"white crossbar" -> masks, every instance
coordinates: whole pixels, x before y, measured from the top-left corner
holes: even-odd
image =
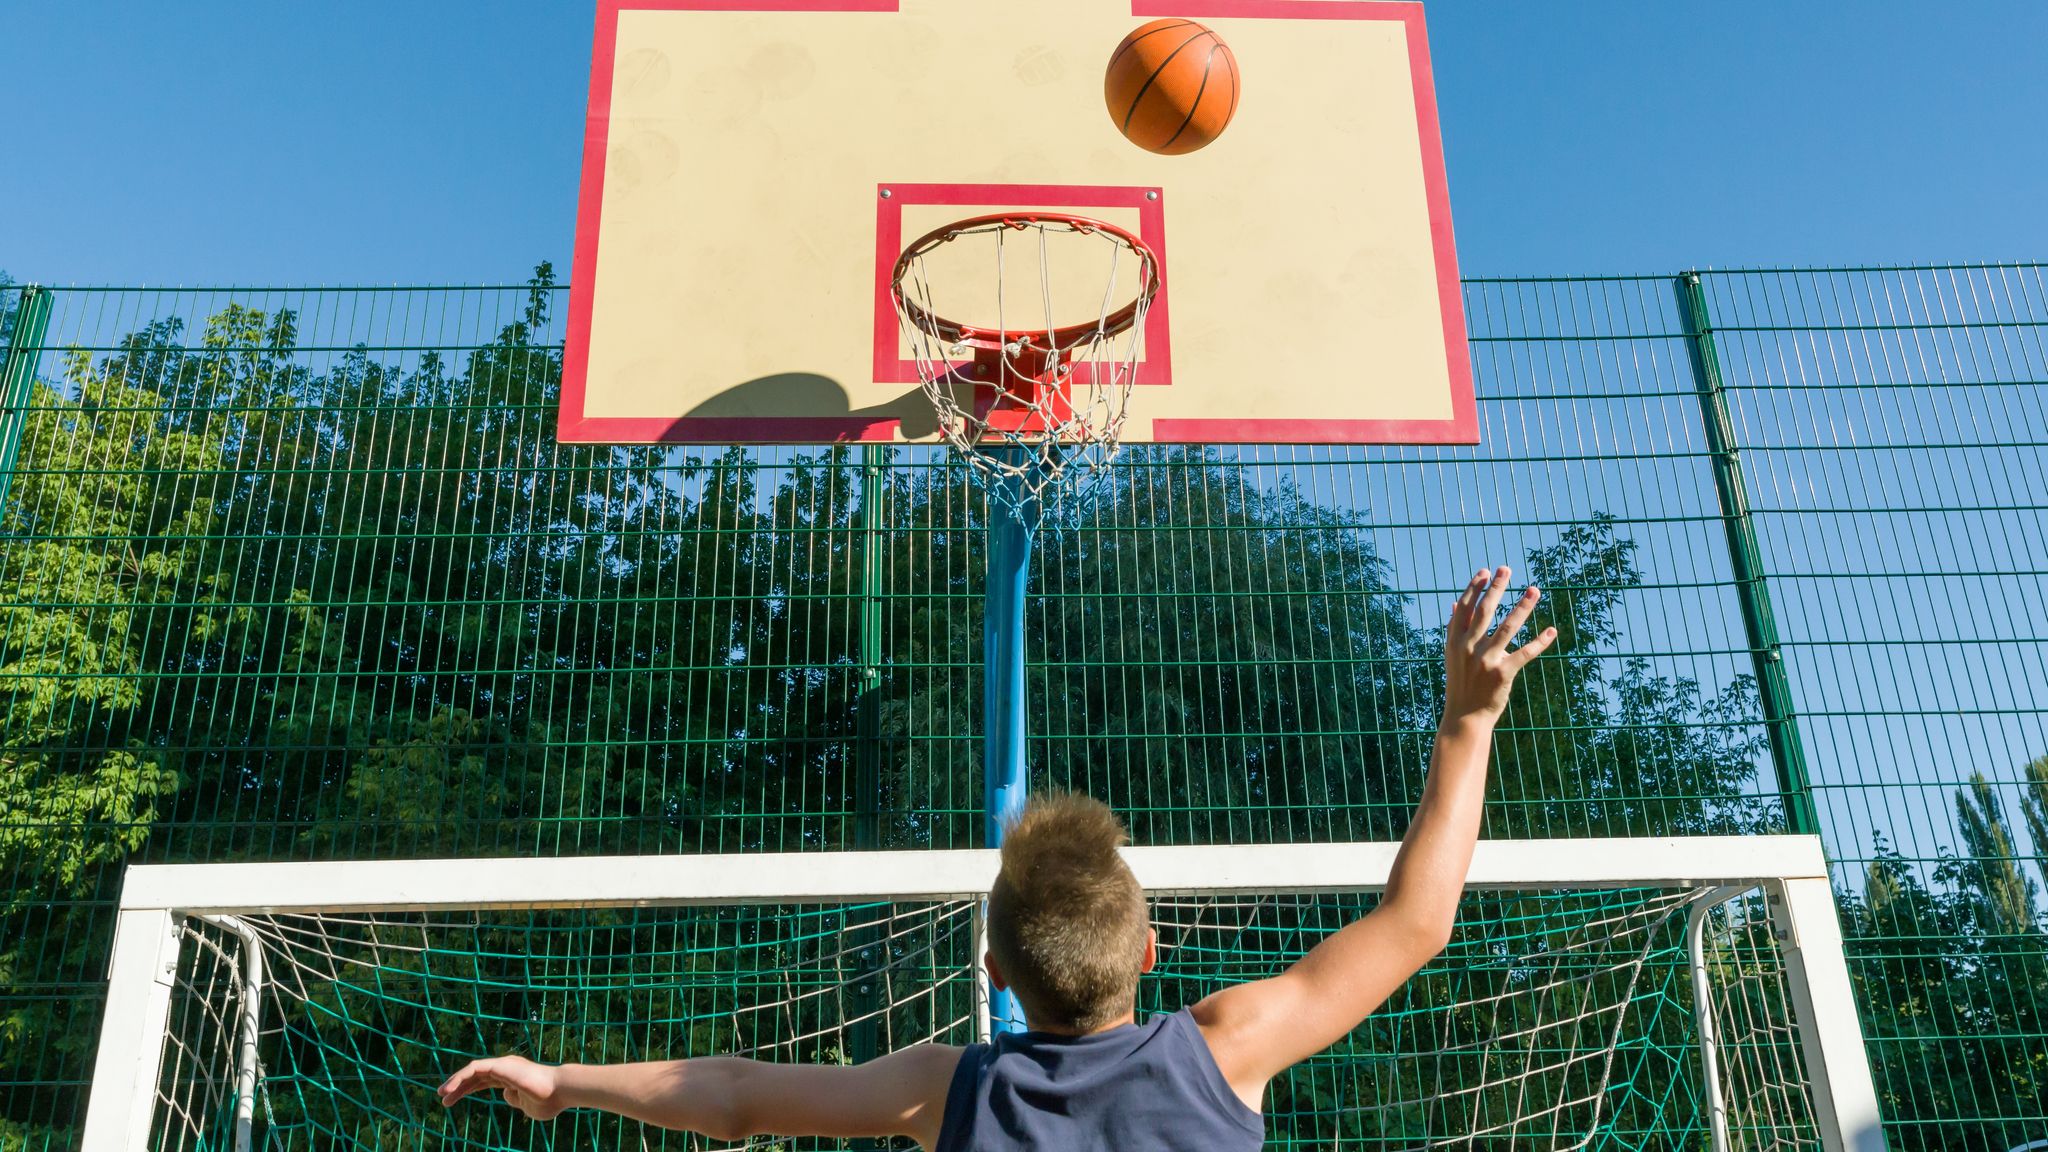
[[[601,907],[970,898],[986,894],[999,866],[994,850],[937,851],[170,865],[135,866],[127,870],[120,905],[124,909],[172,909],[188,914],[397,911],[461,908]],[[1475,889],[1714,885],[1826,876],[1820,841],[1812,836],[1727,837],[1486,841],[1479,843],[1467,881]],[[1143,887],[1156,892],[1229,889],[1247,893],[1373,890],[1384,885],[1399,845],[1393,842],[1205,847],[1139,847],[1123,852]]]

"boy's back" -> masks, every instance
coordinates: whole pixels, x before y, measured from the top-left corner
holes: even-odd
[[[1010,1034],[964,1049],[947,1095],[944,1116],[933,1152],[1010,1152],[1027,1149],[1115,1149],[1124,1152],[1229,1152],[1260,1149],[1264,1139],[1264,1119],[1237,1096],[1221,1073],[1193,1016],[1186,1010],[1079,1036],[1037,1032]]]

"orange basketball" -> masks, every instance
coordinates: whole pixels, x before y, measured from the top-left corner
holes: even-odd
[[[1237,65],[1231,50],[1212,30],[1186,19],[1166,18],[1146,23],[1129,34],[1112,54],[1105,76],[1105,100],[1112,120],[1128,139],[1151,152],[1170,155],[1192,152],[1214,141],[1230,122],[1237,105],[1240,88]]]

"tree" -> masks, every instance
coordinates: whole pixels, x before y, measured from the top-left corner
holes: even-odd
[[[2043,884],[2048,886],[2048,755],[2030,761],[2023,770],[2022,817],[2032,845],[2036,867],[2041,871]]]
[[[1692,678],[1659,675],[1645,658],[1616,659],[1610,653],[1622,636],[1618,616],[1625,595],[1643,585],[1635,541],[1620,535],[1615,519],[1602,515],[1564,530],[1556,543],[1530,552],[1529,578],[1547,592],[1527,626],[1531,635],[1549,626],[1559,629],[1553,649],[1518,679],[1496,743],[1497,800],[1487,814],[1487,833],[1494,836],[1670,835],[1765,831],[1782,823],[1782,813],[1751,790],[1768,749],[1753,678],[1741,675],[1711,696]]]
[[[0,901],[0,986],[62,987],[69,973],[104,971],[105,922],[89,899],[109,896],[123,861],[149,840],[184,781],[171,754],[146,724],[157,660],[218,624],[205,610],[177,610],[181,626],[167,633],[158,614],[170,606],[220,600],[222,584],[203,564],[203,540],[217,528],[214,509],[188,486],[152,484],[150,475],[201,475],[218,461],[219,443],[206,433],[169,428],[167,399],[112,366],[93,366],[83,354],[66,358],[64,393],[38,383],[23,433],[22,457],[39,465],[18,475],[0,529],[0,581],[16,591],[0,613],[0,859],[7,873]],[[0,1019],[0,1078],[46,1083],[58,1078],[48,1059],[74,1064],[92,1051],[91,1007],[71,997],[38,996],[15,1000]],[[67,1119],[60,1093],[47,1088],[14,1105],[13,1119],[41,1123]]]
[[[2028,932],[2035,926],[2035,887],[2021,869],[2020,858],[1999,797],[1982,772],[1973,772],[1967,785],[1955,791],[1955,809],[1965,854],[1953,865],[1962,873],[1962,886],[1973,894],[1975,920],[1985,933],[2004,935]]]
[[[1920,868],[1879,839],[1861,890],[1839,889],[1837,896],[1880,1094],[1897,1143],[1911,1149],[1978,1148],[1983,1128],[1943,1122],[1963,1117],[2035,1114],[2048,1107],[2048,1059],[2035,1039],[2048,1024],[2048,945],[2037,922],[2034,887],[2021,870],[2001,801],[1981,772],[1954,796],[1964,855],[1944,854],[1928,886]],[[2031,1134],[2015,1125],[1999,1134],[2007,1145],[2022,1143]]]
[[[1962,975],[1954,946],[1960,930],[1955,895],[1930,890],[1923,882],[1918,868],[1880,839],[1865,873],[1862,892],[1846,886],[1837,890],[1853,981],[1866,1014],[1863,1024],[1872,1057],[1872,1072],[1885,1116],[1907,1120],[1975,1114],[1973,1079],[1954,1075],[1964,1054],[1956,1035],[1966,1024],[1955,998],[1956,982]],[[1971,1135],[1959,1126],[1949,1130],[1955,1142],[1945,1140],[1943,1127],[1906,1125],[1896,1130],[1906,1148],[1968,1147]],[[1948,1068],[1950,1075],[1929,1075],[1936,1068]]]
[[[1370,535],[1285,483],[1264,484],[1211,448],[1137,451],[1107,479],[1080,529],[1048,539],[1026,625],[1033,633],[1034,769],[1051,783],[1110,797],[1125,810],[1140,843],[1187,843],[1386,838],[1400,835],[1426,759],[1427,688],[1442,657],[1408,618],[1409,599],[1396,593]]]
[[[2035,1039],[2048,1029],[2048,943],[2037,920],[2036,888],[2021,870],[2015,840],[1996,791],[1981,773],[1973,773],[1968,785],[1955,793],[1955,808],[1964,854],[1945,860],[1936,875],[1953,889],[1959,913],[1961,977],[1953,988],[1958,1015],[1979,1038],[1970,1062],[1978,1090],[1988,1100],[2031,1102],[2036,1112],[2048,1106],[2048,1057]]]

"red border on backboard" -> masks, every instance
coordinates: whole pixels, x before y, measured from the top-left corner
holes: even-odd
[[[1163,193],[1157,187],[1049,185],[885,183],[877,186],[873,343],[873,373],[877,383],[919,383],[916,362],[901,357],[899,322],[892,295],[892,272],[905,246],[901,210],[905,204],[973,206],[999,212],[1003,207],[1053,209],[1127,208],[1139,211],[1138,235],[1158,258],[1162,271],[1171,266],[1167,258]],[[1149,308],[1144,333],[1144,355],[1133,382],[1138,385],[1171,384],[1169,302],[1170,276],[1162,275],[1160,289]]]
[[[1340,420],[1162,419],[1153,421],[1153,439],[1164,442],[1269,443],[1478,443],[1479,432],[1440,129],[1422,4],[1415,0],[1131,0],[1133,17],[1181,16],[1232,19],[1399,20],[1408,46],[1453,411],[1450,420]],[[566,443],[814,443],[895,438],[897,421],[854,416],[778,420],[778,435],[769,441],[760,436],[762,420],[754,418],[587,417],[583,416],[593,300],[586,286],[594,283],[618,19],[622,10],[897,12],[899,0],[598,0],[557,438]],[[914,382],[914,366],[890,356],[890,373],[882,374],[883,348],[896,348],[893,306],[887,306],[887,268],[893,266],[894,252],[877,262],[882,300],[878,300],[876,348],[877,382]],[[1148,348],[1166,348],[1165,339],[1153,344],[1151,323],[1165,324],[1164,294],[1148,322]],[[891,325],[886,346],[878,329],[885,312]],[[1056,202],[1029,201],[1044,207],[1063,206]]]

